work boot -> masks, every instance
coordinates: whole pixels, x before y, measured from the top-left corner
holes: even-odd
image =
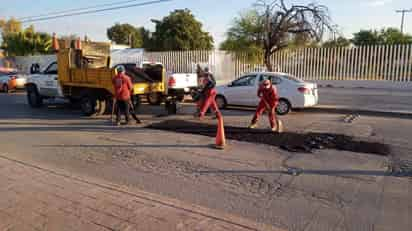
[[[248,128],[250,129],[254,129],[257,128],[257,123],[251,123]]]
[[[277,132],[279,133],[283,133],[284,131],[283,122],[281,120],[277,119],[276,123],[277,121]]]

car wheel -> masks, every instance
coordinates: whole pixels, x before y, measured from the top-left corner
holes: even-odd
[[[29,105],[33,108],[38,108],[42,106],[43,104],[43,99],[39,94],[36,88],[32,87],[28,87],[30,88],[27,88],[27,98]]]
[[[291,105],[289,101],[285,99],[280,99],[277,108],[276,106],[276,111],[278,115],[284,115],[288,114],[291,110]]]
[[[224,96],[220,95],[218,95],[217,97],[216,95],[215,101],[216,99],[216,103],[219,109],[225,109],[227,106],[227,102]]]
[[[152,93],[147,95],[147,100],[150,105],[160,105],[162,101],[162,98],[160,94],[158,93]]]

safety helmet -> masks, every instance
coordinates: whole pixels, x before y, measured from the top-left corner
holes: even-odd
[[[125,67],[122,65],[120,65],[116,67],[117,74],[118,73],[124,73],[125,71]]]

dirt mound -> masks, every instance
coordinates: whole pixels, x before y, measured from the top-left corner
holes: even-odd
[[[279,147],[290,152],[304,152],[309,153],[314,149],[332,149],[380,155],[384,155],[385,156],[390,154],[390,150],[388,145],[380,143],[356,140],[352,137],[338,134],[316,133],[297,133],[287,132],[280,134],[272,132],[268,130],[258,129],[251,129],[239,127],[225,126],[225,134],[227,139],[256,143],[265,144]],[[211,137],[215,137],[217,129],[215,125],[197,122],[178,120],[168,120],[147,126],[147,128],[161,130],[171,131],[179,133],[184,133],[202,135]]]

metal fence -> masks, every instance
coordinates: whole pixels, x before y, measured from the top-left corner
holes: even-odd
[[[271,61],[276,71],[287,72],[306,80],[383,80],[401,82],[412,82],[412,45],[376,45],[374,46],[346,47],[322,48],[310,48],[288,49],[278,52],[271,57]],[[165,64],[168,69],[177,72],[192,72],[195,64],[202,63],[209,66],[220,81],[228,81],[236,78],[244,73],[256,71],[261,71],[265,69],[262,57],[250,59],[250,54],[242,53],[233,54],[222,51],[177,51],[172,52],[145,52],[144,59],[159,61]]]
[[[346,47],[322,48],[310,48],[288,49],[275,53],[271,58],[271,62],[277,71],[290,73],[300,78],[307,80],[384,80],[398,82],[412,82],[412,45],[378,45],[374,46]],[[261,54],[234,53],[230,53],[223,51],[181,51],[159,52],[145,52],[141,49],[133,49],[115,53],[113,53],[112,58],[113,63],[126,62],[154,61],[163,63],[168,71],[182,73],[195,72],[197,63],[208,67],[215,75],[219,82],[226,82],[235,79],[244,73],[265,70],[265,65],[263,65],[263,59]],[[15,65],[23,70],[29,69],[31,62],[30,60],[38,62],[42,60],[40,56],[34,57],[14,57]],[[45,56],[47,61],[53,56]]]

